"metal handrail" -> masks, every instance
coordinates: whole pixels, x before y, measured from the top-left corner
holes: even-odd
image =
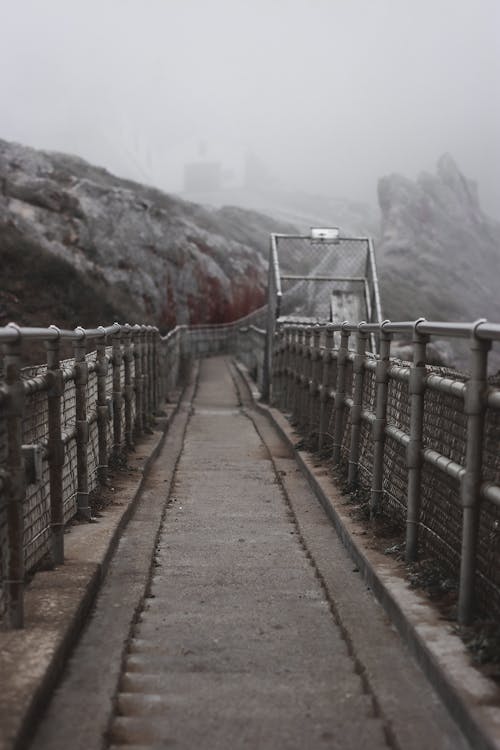
[[[487,377],[488,353],[492,342],[500,340],[500,326],[482,319],[470,322],[414,321],[367,323],[294,321],[278,319],[275,340],[275,362],[272,381],[272,400],[281,408],[291,411],[298,426],[322,449],[328,422],[333,423],[332,461],[339,465],[343,449],[348,455],[348,479],[351,485],[357,484],[361,446],[361,422],[369,423],[370,427],[364,445],[371,442],[373,461],[370,505],[373,513],[378,508],[384,489],[384,438],[390,437],[406,449],[406,469],[408,479],[406,553],[408,562],[416,559],[419,547],[421,478],[424,462],[460,484],[459,498],[463,511],[459,607],[459,622],[468,624],[473,617],[479,506],[483,498],[500,508],[500,486],[484,480],[482,473],[483,453],[483,434],[487,409],[500,410],[500,389],[489,385]],[[460,444],[463,465],[443,454],[435,443],[427,444],[423,427],[427,407],[423,397],[427,391],[457,399],[465,436]],[[429,370],[426,365],[426,346],[432,336],[460,338],[470,341],[470,375]],[[405,405],[408,410],[409,428],[402,429],[388,420],[389,384],[392,380],[405,383]],[[391,341],[399,334],[412,336],[413,364],[402,365],[390,357]],[[366,350],[367,336],[374,333],[380,337],[380,353],[375,356]],[[352,394],[346,393],[346,366],[352,367]],[[365,375],[373,379],[367,409],[364,381]],[[355,347],[350,346],[351,335],[355,340]],[[340,346],[335,336],[340,333]],[[321,362],[322,375],[318,369]]]
[[[56,326],[42,327],[38,327],[20,326],[12,322],[0,328],[0,343],[13,343],[21,340],[32,341],[36,340],[53,341],[58,341],[62,340],[73,341],[92,340],[111,336],[121,332],[128,332],[139,329],[144,331],[157,332],[158,328],[150,325],[134,326],[127,324],[122,325],[117,323],[107,326],[100,326],[96,328],[88,328],[78,327],[72,330],[61,329]]]

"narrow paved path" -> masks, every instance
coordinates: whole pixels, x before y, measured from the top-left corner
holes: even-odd
[[[150,592],[127,655],[118,703],[119,713],[111,730],[114,743],[159,744],[184,748],[324,748],[343,737],[342,748],[386,748],[381,721],[373,716],[372,706],[333,618],[322,588],[298,538],[270,459],[251,421],[240,412],[230,372],[222,359],[203,360],[199,388],[175,479],[173,504],[161,535]]]
[[[107,725],[107,747],[113,750],[140,750],[169,747],[190,750],[304,750],[324,749],[464,750],[468,747],[362,581],[283,443],[265,419],[241,408],[231,366],[223,357],[201,361],[199,381],[189,419],[184,408],[184,425],[173,430],[168,461],[182,435],[182,448],[169,491],[166,478],[174,470],[160,457],[151,485],[157,526],[160,522],[159,505],[168,503],[157,540],[151,513],[141,507],[130,523],[88,627],[33,744],[32,750],[100,750]],[[130,577],[147,588],[137,615],[130,606],[130,626],[118,620],[113,628],[113,609],[123,612]],[[149,582],[144,552],[149,545],[154,554]],[[133,551],[137,547],[141,571],[134,569]],[[123,654],[120,675],[118,654]]]

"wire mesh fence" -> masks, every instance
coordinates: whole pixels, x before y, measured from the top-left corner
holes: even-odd
[[[109,462],[127,447],[126,429],[132,425],[137,436],[148,425],[159,401],[165,394],[166,378],[160,378],[156,344],[160,341],[156,329],[115,325],[90,332],[59,332],[55,329],[20,329],[16,327],[0,329],[0,338],[4,338],[4,380],[0,382],[0,557],[0,615],[9,609],[10,619],[15,627],[23,623],[18,590],[24,576],[34,571],[46,557],[49,563],[58,563],[56,537],[61,541],[62,527],[88,506],[88,501],[80,502],[94,491],[105,476]],[[51,342],[50,365],[22,368],[21,340],[35,336]],[[113,344],[88,353],[80,363],[75,350],[75,358],[59,361],[57,354],[61,335],[79,344],[83,336],[93,340],[113,339]],[[140,376],[136,377],[134,354],[140,357],[143,366]]]
[[[293,318],[323,320],[378,320],[377,310],[372,302],[371,286],[375,284],[376,275],[371,272],[370,242],[368,238],[340,238],[333,243],[316,241],[310,237],[278,236],[276,240],[277,273],[281,282],[281,299],[279,305],[279,315]],[[270,290],[269,301],[275,292],[274,287]],[[282,269],[294,268],[293,274]]]
[[[63,561],[54,557],[63,527],[78,515],[87,518],[88,495],[98,488],[112,460],[120,457],[132,439],[150,428],[155,411],[169,391],[173,390],[184,370],[183,363],[194,358],[233,351],[241,343],[243,356],[262,384],[265,333],[257,324],[265,320],[267,310],[261,309],[232,325],[187,327],[182,325],[163,337],[149,326],[114,326],[89,332],[55,332],[50,329],[0,328],[0,341],[3,335],[6,361],[4,380],[0,377],[0,580],[0,616],[7,614],[12,626],[22,627],[23,616],[19,590],[25,575],[33,572],[45,557],[50,563]],[[21,369],[22,359],[17,343],[25,335],[52,341],[52,364]],[[79,345],[83,335],[99,344],[80,361],[75,348],[75,357],[61,362],[54,355],[54,339],[62,334]]]
[[[349,475],[370,494],[372,510],[383,510],[404,528],[414,503],[409,478],[412,471],[418,488],[417,524],[419,550],[437,556],[453,577],[463,567],[468,508],[475,510],[478,520],[473,553],[467,559],[473,566],[476,602],[491,613],[500,614],[500,391],[497,381],[485,381],[486,348],[480,335],[500,336],[500,328],[460,327],[472,340],[472,376],[423,364],[416,359],[412,364],[389,358],[390,337],[399,327],[412,332],[420,352],[431,332],[443,334],[443,324],[378,324],[378,335],[388,346],[376,356],[360,345],[364,330],[356,325],[297,325],[280,320],[273,341],[270,395],[281,408],[292,413],[297,427],[302,430],[308,444],[338,458],[338,462],[349,466]],[[111,457],[126,446],[132,424],[137,435],[147,427],[157,404],[176,383],[185,360],[215,354],[236,353],[265,389],[266,333],[262,326],[270,310],[263,309],[231,325],[179,327],[162,339],[146,327],[109,329],[109,345],[87,355],[83,364],[73,360],[21,371],[17,347],[5,344],[9,375],[0,386],[0,576],[6,582],[0,601],[0,612],[9,606],[12,574],[20,551],[23,571],[33,570],[44,555],[53,550],[55,528],[54,515],[53,473],[59,440],[65,446],[60,465],[62,523],[66,523],[82,510],[82,497],[96,487]],[[61,407],[57,441],[51,431],[55,402]],[[480,464],[471,465],[471,445],[481,445]],[[39,455],[39,468],[28,471],[28,456]],[[469,620],[472,610],[468,593],[461,621]],[[13,549],[14,532],[21,535],[20,550]],[[18,481],[20,465],[26,473],[23,482]],[[21,521],[11,510],[22,507]],[[457,324],[449,324],[457,336]],[[420,408],[421,425],[415,417]]]
[[[409,553],[408,528],[414,526],[412,513],[416,513],[417,538],[420,555],[432,555],[452,579],[460,580],[459,616],[462,622],[470,621],[474,610],[469,590],[464,593],[464,580],[473,582],[475,602],[482,611],[494,616],[500,615],[500,392],[497,381],[485,381],[487,347],[472,342],[472,377],[446,368],[388,359],[384,362],[358,346],[364,328],[356,326],[295,324],[282,318],[274,340],[274,365],[271,391],[274,404],[291,414],[293,422],[305,437],[305,445],[328,450],[330,458],[354,478],[350,486],[364,488],[370,498],[371,513],[382,513],[406,531],[408,560],[414,559]],[[331,330],[329,344],[326,338],[328,330],[334,328],[345,337],[340,347]],[[472,508],[477,515],[477,533],[474,519],[469,526],[467,508]],[[311,364],[319,358],[314,338],[320,338],[320,367]],[[471,456],[481,459],[480,468],[471,465]],[[383,452],[376,453],[376,444],[382,440]],[[380,487],[374,485],[374,476],[381,476]],[[409,481],[410,471],[417,472],[415,480]],[[351,336],[351,351],[345,342]],[[444,324],[436,324],[440,334]],[[471,528],[475,535],[470,543]]]

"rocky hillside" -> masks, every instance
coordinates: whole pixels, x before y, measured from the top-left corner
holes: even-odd
[[[178,323],[223,322],[237,318],[264,303],[269,232],[297,232],[294,226],[241,207],[207,208],[119,178],[76,157],[39,151],[0,140],[0,326],[12,319],[25,324],[93,325],[111,320],[155,322],[164,330]],[[500,299],[495,285],[500,258],[500,224],[487,217],[480,208],[475,184],[463,176],[449,155],[439,159],[436,175],[422,174],[415,182],[395,174],[379,180],[381,231],[376,244],[384,314],[393,319],[427,318],[468,320],[481,316],[500,321]],[[300,259],[290,258],[291,270],[295,270]],[[340,223],[334,215],[328,224]]]
[[[438,162],[436,175],[424,173],[414,182],[399,175],[393,175],[380,179],[378,188],[381,217],[381,235],[377,248],[384,314],[393,319],[412,319],[422,316],[432,319],[469,320],[484,316],[500,322],[500,300],[497,287],[498,270],[500,266],[500,224],[487,217],[480,208],[476,184],[464,177],[450,156],[445,154]]]
[[[223,322],[240,317],[263,303],[266,284],[268,241],[270,231],[294,232],[294,226],[282,224],[256,213],[237,208],[209,209],[174,198],[158,190],[118,178],[73,156],[44,152],[0,140],[0,326],[13,319],[20,323],[57,323],[62,326],[93,325],[114,319],[155,322],[164,330],[178,323]]]

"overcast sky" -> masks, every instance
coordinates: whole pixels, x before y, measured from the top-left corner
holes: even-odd
[[[251,150],[263,160],[284,188],[305,190],[375,202],[377,177],[397,171],[413,178],[420,170],[433,170],[440,154],[450,151],[466,175],[478,181],[483,207],[500,219],[500,0],[84,0],[0,0],[0,137],[40,147],[73,152],[127,176],[152,181],[169,190],[182,189],[182,163],[198,158],[199,143],[206,143],[206,158],[220,159],[237,173],[245,152]]]

